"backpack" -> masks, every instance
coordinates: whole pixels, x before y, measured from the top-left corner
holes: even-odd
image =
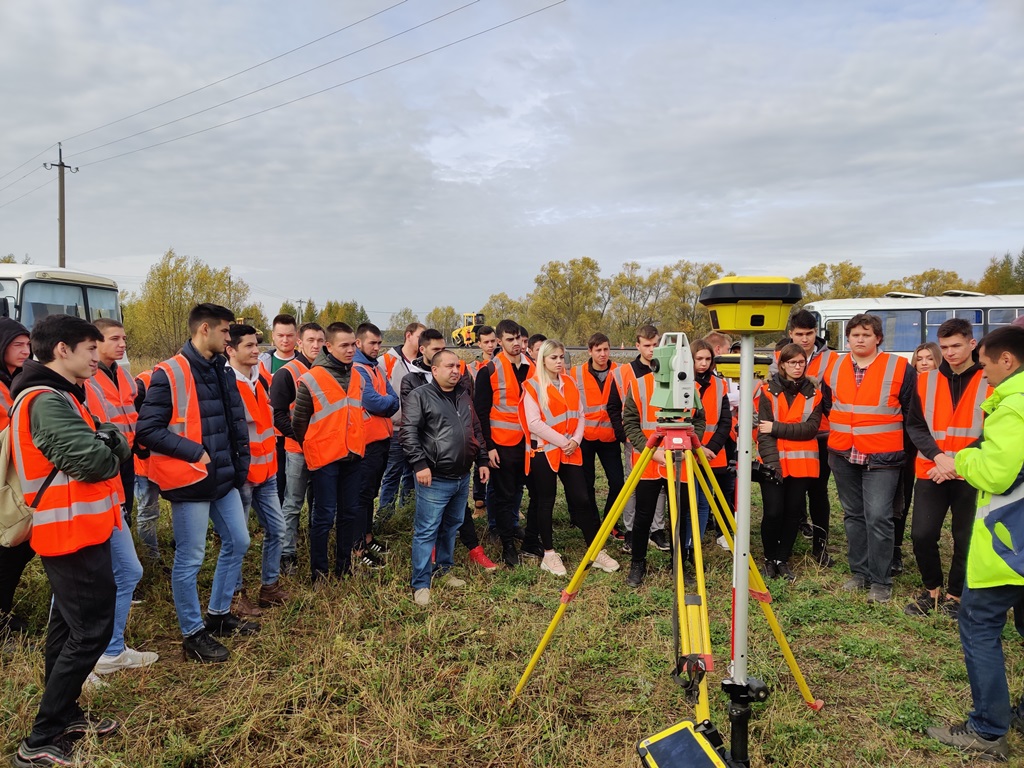
[[[0,470],[4,471],[0,479],[0,547],[14,547],[30,539],[34,510],[59,470],[54,467],[31,502],[27,502],[22,491],[21,484],[17,469],[11,459],[11,443],[14,438],[12,431],[13,422],[0,432]],[[20,393],[11,408],[10,413],[12,418],[15,410],[26,395],[41,390],[57,392],[54,388],[44,386],[28,387]]]

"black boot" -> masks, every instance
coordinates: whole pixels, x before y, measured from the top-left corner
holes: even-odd
[[[826,541],[819,539],[815,539],[813,545],[812,552],[812,556],[817,563],[822,567],[829,568],[833,566],[834,562],[827,550]]]
[[[502,558],[508,568],[515,568],[520,565],[520,557],[518,552],[514,543],[503,544],[503,551]]]
[[[206,630],[214,636],[223,637],[234,635],[246,636],[258,633],[260,629],[260,623],[241,619],[230,613],[219,615],[207,613],[205,621]]]
[[[625,583],[632,588],[639,588],[642,584],[646,574],[646,562],[631,562],[630,570]]]

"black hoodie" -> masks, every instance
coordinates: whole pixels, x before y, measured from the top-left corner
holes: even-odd
[[[13,378],[21,372],[20,368],[10,371],[3,361],[7,349],[14,340],[22,336],[30,336],[29,331],[21,324],[10,318],[0,318],[0,382],[10,390]]]
[[[917,450],[932,462],[940,451],[924,415],[922,403],[915,387],[915,391],[910,410],[906,418],[906,431]],[[973,364],[960,374],[954,373],[948,363],[944,359],[940,364],[938,370],[948,381],[953,408],[956,408],[964,392],[976,374],[982,369],[976,349],[972,355]]]

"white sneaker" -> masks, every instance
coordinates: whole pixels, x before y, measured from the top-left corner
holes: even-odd
[[[140,668],[148,666],[156,662],[159,658],[158,653],[139,651],[126,646],[120,654],[111,656],[105,654],[100,657],[94,668],[94,672],[99,675],[106,675],[120,670]]]
[[[605,550],[601,550],[592,564],[592,568],[598,569],[607,573],[611,573],[619,570],[620,564],[615,560],[609,556]]]
[[[717,538],[717,543],[722,549],[729,550],[729,544],[724,535]]]
[[[560,577],[565,577],[567,572],[559,554],[552,550],[545,552],[541,562],[541,569]]]
[[[430,599],[430,588],[420,588],[415,591],[414,596],[414,601],[417,605],[424,606],[429,605]]]
[[[448,571],[440,580],[443,585],[449,587],[464,587],[468,583],[463,579],[460,578]]]
[[[94,672],[90,672],[83,684],[83,690],[96,690],[107,687],[109,684],[101,678]]]

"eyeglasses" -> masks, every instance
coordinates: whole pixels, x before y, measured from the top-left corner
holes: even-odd
[[[794,367],[805,367],[807,364],[805,360],[793,359],[782,364]]]

